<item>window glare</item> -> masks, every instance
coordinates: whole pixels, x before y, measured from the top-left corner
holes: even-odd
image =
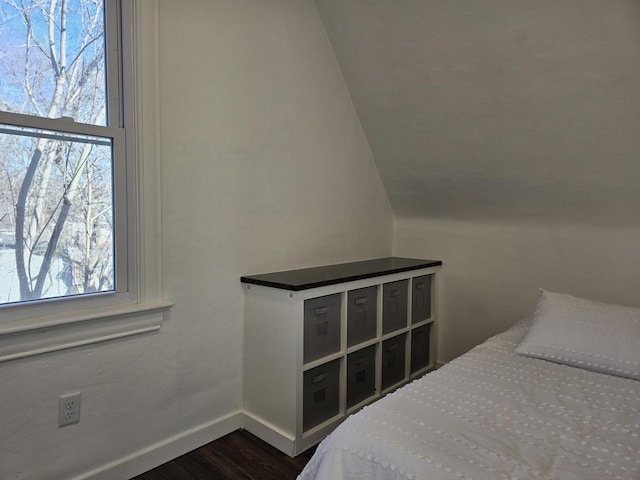
[[[89,0],[70,0],[56,3],[55,10],[49,15],[50,2],[31,0],[16,3],[12,0],[0,0],[0,110],[49,118],[70,117],[77,122],[98,125],[106,125],[105,99],[106,92],[104,13],[104,2]],[[54,26],[50,30],[49,21]]]

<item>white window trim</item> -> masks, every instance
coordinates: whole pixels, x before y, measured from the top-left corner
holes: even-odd
[[[158,331],[171,302],[162,300],[161,263],[160,154],[159,144],[158,59],[157,0],[133,0],[123,2],[130,12],[123,12],[124,20],[132,22],[131,28],[123,29],[132,36],[123,40],[124,61],[131,74],[129,78],[133,80],[125,93],[125,105],[134,109],[129,114],[136,126],[127,139],[129,152],[134,152],[136,160],[128,164],[133,167],[127,180],[133,179],[136,186],[133,201],[136,215],[129,219],[129,228],[135,240],[129,243],[129,261],[135,262],[131,279],[136,298],[128,298],[126,303],[90,307],[46,314],[52,307],[45,302],[26,307],[32,313],[31,317],[0,323],[0,362],[97,343],[129,336]]]
[[[136,304],[113,306],[85,311],[77,311],[70,314],[44,317],[2,325],[0,333],[0,362],[12,360],[112,340],[129,336],[158,331],[161,326],[164,312],[171,304],[162,302],[155,304]]]

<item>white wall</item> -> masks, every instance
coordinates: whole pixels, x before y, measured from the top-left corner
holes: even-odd
[[[637,0],[485,0],[481,2],[428,0],[316,0],[370,145],[396,217],[545,221],[638,225],[640,214],[639,164],[640,132],[640,5]]]
[[[612,303],[640,306],[640,249],[640,225],[612,227],[571,223],[539,222],[500,222],[442,219],[396,219],[394,254],[438,259],[443,261],[440,278],[439,361],[449,361],[492,335],[505,329],[516,321],[533,313],[539,288]]]
[[[162,192],[162,266],[165,297],[175,304],[159,332],[0,364],[0,479],[67,479],[95,470],[95,478],[126,478],[138,469],[167,459],[237,426],[237,412],[241,405],[243,301],[240,275],[390,255],[392,246],[392,217],[388,201],[326,35],[311,0],[200,0],[158,2],[159,78],[144,71],[143,84],[159,87],[159,99],[160,119],[143,117],[143,128],[159,138]],[[57,425],[58,395],[77,390],[82,392],[81,423],[59,429]]]
[[[636,0],[490,0],[478,1],[404,0],[315,0],[340,64],[394,210],[395,224],[394,255],[442,259],[441,360],[451,359],[533,310],[539,286],[619,303],[640,305],[640,187],[640,3]]]

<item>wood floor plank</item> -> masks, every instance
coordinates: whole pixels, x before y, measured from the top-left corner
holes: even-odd
[[[223,443],[215,443],[215,445],[207,445],[193,452],[193,455],[186,456],[180,461],[186,461],[189,459],[197,458],[201,465],[206,469],[210,469],[210,471],[215,471],[217,476],[213,476],[208,478],[232,479],[239,480],[253,480],[245,471],[242,465],[229,459],[225,451],[225,447]]]
[[[131,480],[294,480],[304,467],[312,455],[315,449],[311,449],[294,458],[290,457],[246,431],[239,430],[234,432],[134,478]]]
[[[230,462],[237,465],[241,465],[244,472],[251,478],[260,478],[263,480],[278,480],[284,478],[294,478],[298,473],[290,461],[289,457],[275,449],[265,444],[253,436],[239,434],[241,435],[229,435],[220,439],[219,447]]]
[[[151,471],[136,477],[137,480],[189,480],[190,478],[186,472],[174,461],[171,461]]]

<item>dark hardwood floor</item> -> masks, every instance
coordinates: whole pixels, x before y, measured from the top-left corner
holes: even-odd
[[[315,449],[310,449],[294,458],[288,456],[244,430],[238,430],[132,479],[135,480],[294,480],[311,457]]]

